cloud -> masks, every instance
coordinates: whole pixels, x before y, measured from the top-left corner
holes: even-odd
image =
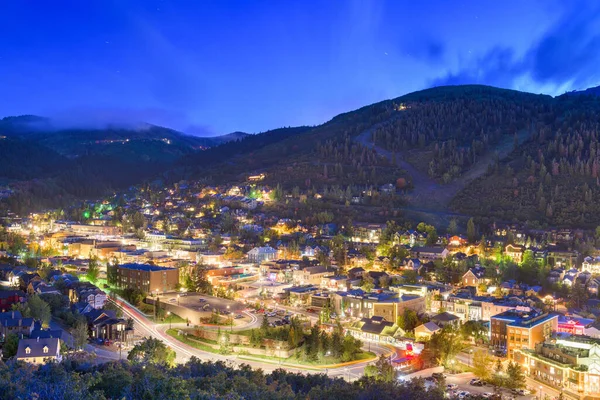
[[[431,84],[435,86],[473,83],[477,83],[512,88],[532,89],[544,88],[559,95],[566,89],[581,89],[600,84],[600,22],[597,17],[600,7],[595,5],[571,9],[536,42],[520,58],[515,55],[515,51],[509,47],[495,47],[474,60],[463,63],[457,71],[446,72],[443,76],[434,79]]]
[[[113,127],[131,129],[146,129],[149,124],[153,124],[176,129],[182,126],[182,122],[187,125],[187,117],[181,113],[159,108],[143,108],[137,109],[109,107],[78,107],[50,114],[51,124],[54,129],[104,129],[108,127]]]
[[[428,63],[435,64],[440,63],[444,58],[446,49],[444,44],[440,40],[432,38],[426,38],[406,45],[404,49],[409,56],[421,61],[424,61]]]
[[[453,73],[448,73],[444,76],[433,80],[432,86],[449,85],[454,85],[472,83],[484,84],[503,87],[509,87],[513,85],[515,79],[525,71],[525,67],[522,63],[515,60],[514,51],[509,48],[496,47],[490,50],[485,54],[474,61],[469,63],[457,72]]]

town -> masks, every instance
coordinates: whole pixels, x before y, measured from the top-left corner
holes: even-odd
[[[464,398],[470,394],[491,398],[500,395],[587,398],[600,391],[600,301],[597,296],[600,283],[600,232],[566,229],[534,229],[514,224],[479,226],[471,218],[463,228],[455,219],[443,230],[424,223],[412,225],[397,218],[384,221],[340,222],[317,204],[327,202],[326,194],[267,185],[265,173],[256,173],[227,186],[210,186],[200,182],[181,182],[164,190],[142,185],[97,201],[80,203],[70,208],[22,216],[11,214],[4,218],[0,242],[1,265],[0,318],[3,357],[39,364],[70,358],[91,360],[96,363],[147,356],[149,343],[159,339],[171,349],[167,362],[174,364],[197,358],[243,363],[265,370],[316,371],[351,381],[367,376],[382,376],[391,380],[423,377],[425,385],[442,386],[449,396]],[[394,196],[398,187],[388,183],[364,196]],[[314,213],[299,212],[309,201]]]

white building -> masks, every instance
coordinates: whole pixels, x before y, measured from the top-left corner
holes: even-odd
[[[588,256],[584,260],[582,264],[582,271],[587,271],[593,274],[600,274],[600,257],[593,257]]]
[[[259,247],[254,248],[247,253],[248,261],[250,262],[259,264],[265,261],[274,260],[277,255],[277,250],[269,246]]]

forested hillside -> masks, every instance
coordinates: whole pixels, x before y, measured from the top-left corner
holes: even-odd
[[[374,131],[373,140],[378,144],[391,151],[397,152],[408,161],[425,172],[431,177],[447,183],[456,178],[473,165],[484,154],[495,151],[497,146],[508,139],[513,144],[518,145],[519,137],[527,137],[537,122],[553,114],[552,99],[548,96],[538,96],[520,92],[477,86],[437,88],[422,92],[420,96],[410,95],[396,100],[404,101],[396,106],[397,114]]]
[[[491,165],[486,175],[475,181],[454,199],[453,207],[461,212],[489,219],[528,221],[534,223],[567,226],[596,227],[600,222],[600,207],[597,201],[600,195],[600,99],[581,97],[574,98],[562,97],[555,101],[553,118],[546,118],[536,125],[531,140],[521,145],[504,162]]]

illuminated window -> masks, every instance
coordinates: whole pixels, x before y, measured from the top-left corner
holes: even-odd
[[[30,354],[31,353],[31,349],[28,347],[25,348],[25,353],[28,354]]]
[[[550,367],[550,374],[555,374],[555,368],[554,367]]]
[[[533,366],[535,366],[535,360],[533,359],[530,360],[530,365]]]
[[[43,353],[48,353],[49,350],[47,346],[44,346],[43,351]]]

